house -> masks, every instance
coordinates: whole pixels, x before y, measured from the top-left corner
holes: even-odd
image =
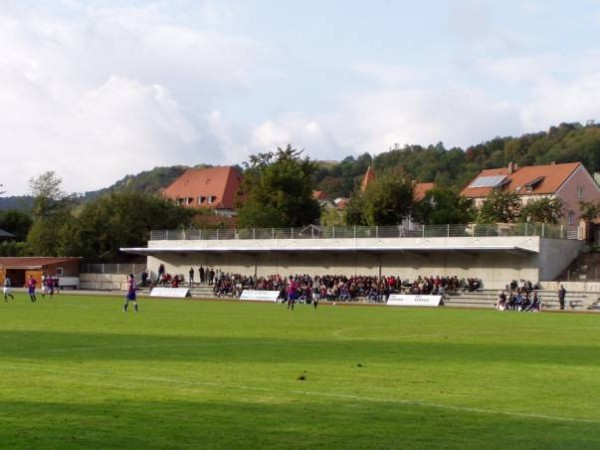
[[[59,285],[62,287],[68,286],[75,287],[79,287],[79,272],[80,258],[72,257],[0,257],[0,282],[3,282],[6,276],[10,277],[13,286],[24,286],[27,279],[30,275],[36,280],[39,286],[41,286],[41,279],[43,274],[59,277]]]
[[[13,234],[8,232],[1,229],[0,230],[0,242],[2,241],[6,241],[13,240],[17,237]]]
[[[240,190],[243,175],[238,168],[230,166],[196,169],[189,169],[162,192],[163,196],[171,199],[183,206],[198,208],[206,208],[213,209],[217,215],[229,216],[235,215],[236,198]]]
[[[577,230],[581,213],[579,202],[594,202],[600,200],[600,187],[594,179],[580,162],[520,167],[511,162],[504,168],[482,170],[461,192],[462,196],[473,199],[476,207],[480,207],[490,193],[494,190],[500,190],[517,193],[524,206],[530,201],[545,198],[557,198],[563,200],[565,207],[564,212],[565,216],[564,223],[570,230]]]
[[[429,182],[431,183],[415,183],[414,188],[413,195],[413,199],[415,203],[418,203],[422,201],[427,193],[429,191],[435,188],[435,183]]]

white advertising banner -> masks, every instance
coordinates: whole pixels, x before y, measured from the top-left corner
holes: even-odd
[[[279,291],[270,291],[248,290],[244,290],[240,296],[240,300],[259,301],[269,301],[276,302],[279,295]]]
[[[189,288],[180,288],[160,287],[156,287],[151,290],[150,297],[159,297],[180,298],[184,298],[189,296]]]
[[[442,297],[439,295],[409,295],[391,294],[388,299],[387,305],[392,306],[419,306],[436,307],[440,306],[441,301]]]

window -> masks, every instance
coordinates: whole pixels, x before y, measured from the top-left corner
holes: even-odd
[[[56,273],[58,276],[62,276],[64,272],[62,267],[58,267],[57,269],[56,267]]]
[[[211,204],[215,202],[216,200],[216,196],[212,196],[212,195],[208,197],[208,203]]]
[[[568,214],[568,223],[569,225],[573,225],[575,222],[575,215],[573,211],[570,211]]]
[[[202,196],[198,197],[198,203],[200,204],[204,204],[206,202],[206,198],[205,196]]]
[[[585,190],[584,192],[584,187],[580,186],[578,187],[577,188],[577,195],[579,200],[583,200],[584,198]]]

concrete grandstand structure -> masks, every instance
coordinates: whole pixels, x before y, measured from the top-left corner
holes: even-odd
[[[347,275],[392,275],[411,280],[421,275],[471,277],[480,278],[487,289],[503,288],[510,280],[528,279],[534,283],[554,280],[581,251],[582,241],[567,238],[567,232],[561,227],[525,224],[515,225],[471,226],[465,225],[423,226],[410,230],[399,227],[327,227],[310,226],[302,229],[190,230],[153,231],[147,247],[121,249],[126,252],[147,256],[147,267],[155,279],[160,264],[164,264],[166,272],[186,274],[190,267],[208,266],[220,269],[224,272],[256,276],[302,274],[315,275],[328,274]]]

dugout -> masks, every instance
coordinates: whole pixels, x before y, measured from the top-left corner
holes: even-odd
[[[80,258],[72,257],[0,257],[0,282],[4,282],[6,276],[10,277],[13,286],[16,287],[24,286],[30,274],[36,280],[39,286],[41,286],[41,278],[44,273],[51,276],[65,277],[79,277],[79,272]]]

